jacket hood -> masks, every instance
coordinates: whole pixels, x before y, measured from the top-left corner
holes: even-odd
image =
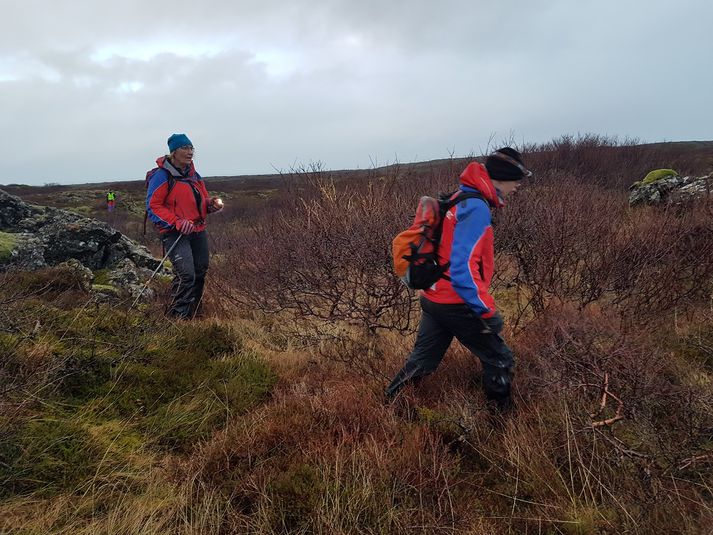
[[[193,162],[191,162],[188,173],[185,175],[181,174],[181,172],[173,166],[167,156],[161,156],[156,159],[157,166],[165,170],[175,177],[180,178],[187,178],[194,177],[196,173],[195,167]]]
[[[499,196],[495,187],[492,183],[487,171],[483,165],[477,162],[471,162],[460,175],[460,181],[461,185],[475,190],[482,194],[493,207],[500,207],[504,204],[502,200]]]

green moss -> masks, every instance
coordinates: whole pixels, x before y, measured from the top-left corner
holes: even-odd
[[[309,517],[319,502],[323,490],[321,481],[315,468],[306,464],[298,464],[279,474],[269,485],[268,490],[273,506],[275,528],[280,531],[284,530],[291,533],[309,525]]]
[[[110,452],[115,459],[127,455],[132,455],[144,451],[146,443],[142,435],[131,427],[126,420],[110,419],[110,420],[99,422],[90,422],[88,425],[88,431],[102,451]]]
[[[124,356],[129,348],[126,344],[134,338],[134,334],[139,324],[136,316],[107,306],[102,306],[89,310],[82,314],[65,313],[55,323],[56,332],[66,338],[71,338],[75,340],[75,348],[83,348],[94,350],[98,347],[102,347],[102,353],[106,355]]]
[[[114,286],[107,284],[92,284],[91,288],[92,292],[101,293],[112,295],[118,297],[121,295],[121,290]]]
[[[185,450],[197,441],[205,438],[232,418],[249,411],[267,398],[277,380],[276,375],[266,364],[251,355],[241,355],[226,360],[205,362],[202,358],[199,365],[186,368],[178,379],[173,366],[166,368],[141,368],[141,381],[125,391],[133,393],[130,398],[123,397],[120,405],[146,414],[146,419],[142,427],[147,437],[160,447],[172,450]],[[134,380],[139,379],[135,368],[124,375],[133,375]]]
[[[708,326],[704,326],[684,336],[674,345],[674,350],[683,357],[686,361],[698,363],[702,364],[709,372],[713,370],[713,327]]]
[[[59,387],[62,394],[68,397],[78,399],[87,399],[100,393],[104,384],[110,379],[110,363],[108,359],[97,356],[94,352],[77,352],[64,359],[59,372]]]
[[[105,268],[106,269],[101,269],[94,271],[94,279],[93,281],[95,285],[110,285],[110,281],[109,276],[110,270]]]
[[[75,421],[59,418],[43,418],[29,421],[21,428],[0,439],[0,479],[3,483],[0,487],[0,494],[5,496],[30,492],[52,493],[64,489],[71,489],[94,473],[101,454],[86,429]]]
[[[122,202],[117,204],[124,208],[128,213],[139,216],[143,216],[146,209],[146,205],[144,200],[139,200],[127,199],[122,196]]]
[[[615,510],[604,508],[598,508],[591,506],[581,506],[573,508],[567,515],[568,522],[562,523],[560,527],[565,534],[570,535],[596,535],[602,533],[604,529],[618,521],[618,516]]]
[[[5,333],[0,333],[0,355],[7,357],[15,353],[21,341],[21,339],[16,335],[9,334]]]
[[[14,274],[14,288],[19,291],[38,293],[50,296],[54,296],[67,291],[82,291],[86,283],[79,272],[66,265],[60,265],[31,272],[25,271]]]
[[[445,442],[450,442],[460,437],[460,436],[463,433],[453,418],[428,408],[419,406],[416,410],[420,420],[426,424],[440,435]]]
[[[277,381],[277,377],[272,369],[255,355],[245,354],[230,360],[213,362],[209,365],[208,381],[216,395],[220,397],[232,412],[244,412],[252,408],[266,399]]]
[[[0,262],[3,262],[9,259],[11,256],[12,251],[15,247],[17,243],[17,237],[15,234],[0,232]]]
[[[194,352],[199,353],[208,358],[213,358],[240,350],[242,346],[242,342],[229,327],[213,322],[215,323],[203,323],[183,324],[179,335],[176,341],[176,349],[181,351],[190,350]]]
[[[92,412],[113,418],[142,417],[137,426],[151,443],[172,450],[184,450],[197,441],[206,437],[230,418],[253,408],[268,396],[277,379],[273,371],[255,355],[241,351],[242,341],[230,328],[215,322],[182,323],[169,328],[139,323],[137,318],[112,318],[111,312],[93,320],[93,332],[99,339],[121,344],[122,337],[133,338],[133,351],[126,355],[126,341],[120,346],[125,353],[116,358],[117,365],[107,378],[107,360],[97,359],[70,360],[71,366],[79,371],[69,376],[78,379],[66,390],[78,398],[96,397],[89,404]],[[70,331],[87,332],[83,319],[70,327]]]
[[[646,185],[651,184],[659,180],[673,176],[677,176],[678,174],[675,170],[671,169],[657,169],[659,170],[654,170],[648,173],[644,179],[640,182]]]
[[[67,210],[82,216],[89,216],[91,215],[93,211],[91,207],[89,206],[83,205],[79,205],[81,206],[76,206],[68,207]]]
[[[162,318],[100,306],[82,310],[61,310],[36,300],[28,300],[23,306],[22,313],[29,323],[22,327],[29,331],[35,328],[35,318],[41,318],[42,341],[47,348],[47,366],[54,371],[49,379],[54,387],[51,396],[45,398],[49,406],[58,405],[67,414],[87,419],[94,429],[105,421],[127,421],[129,430],[139,434],[145,443],[160,450],[185,451],[198,441],[208,437],[228,421],[250,410],[267,398],[277,380],[275,373],[257,355],[244,351],[242,341],[233,328],[216,322],[169,323]],[[16,335],[1,334],[0,345],[4,355],[13,355],[7,362],[21,372],[25,345],[35,343],[16,339]]]
[[[145,435],[150,442],[157,445],[162,449],[167,449],[171,451],[187,451],[195,442],[207,438],[213,430],[226,421],[226,412],[219,399],[208,396],[199,395],[194,397],[179,398],[168,404],[162,405],[149,417],[145,420],[143,428]]]

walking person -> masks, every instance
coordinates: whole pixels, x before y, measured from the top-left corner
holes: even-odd
[[[114,192],[113,191],[109,191],[106,196],[107,208],[109,212],[113,212],[114,208],[115,208],[116,196]]]
[[[156,159],[157,168],[147,174],[147,190],[146,205],[148,217],[158,229],[164,246],[173,265],[174,277],[168,315],[180,319],[192,319],[196,314],[201,302],[206,275],[209,264],[208,238],[205,230],[207,214],[219,211],[224,207],[220,199],[209,196],[203,180],[196,170],[193,162],[194,152],[193,144],[185,134],[173,134],[168,139],[169,154]]]
[[[459,192],[478,193],[480,198],[467,198],[459,202],[445,213],[438,252],[438,263],[444,266],[450,264],[443,277],[421,294],[422,315],[414,348],[403,367],[396,375],[386,390],[387,399],[393,399],[403,386],[436,371],[454,336],[480,360],[483,370],[483,387],[487,398],[493,401],[500,410],[511,408],[511,378],[514,361],[512,353],[500,334],[503,327],[503,321],[488,290],[493,275],[494,261],[493,234],[490,209],[504,207],[504,199],[521,185],[523,179],[532,175],[524,166],[520,153],[506,146],[488,156],[484,166],[477,162],[471,162],[461,174]]]

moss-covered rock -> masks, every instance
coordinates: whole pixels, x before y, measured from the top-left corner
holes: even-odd
[[[119,297],[123,294],[120,289],[114,286],[107,284],[93,284],[91,287],[91,291],[95,293],[107,295],[113,297]]]
[[[12,252],[15,247],[17,243],[17,237],[15,234],[3,232],[0,232],[0,263],[3,263],[11,258]]]
[[[660,180],[666,178],[674,176],[678,176],[678,174],[675,170],[671,169],[657,169],[659,170],[654,170],[648,173],[644,179],[640,182],[646,185],[651,184]]]
[[[107,267],[103,269],[95,270],[94,273],[94,284],[99,285],[110,285],[110,271]]]

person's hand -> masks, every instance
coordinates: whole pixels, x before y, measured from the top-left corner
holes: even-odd
[[[473,318],[475,320],[476,324],[475,328],[479,334],[493,334],[493,329],[489,323],[486,320],[471,309],[469,309],[470,314]]]
[[[178,218],[175,224],[176,229],[182,234],[187,235],[195,232],[196,230],[195,224],[186,219]]]
[[[214,213],[218,212],[222,210],[224,206],[222,199],[217,197],[213,197],[209,199],[208,208],[208,213]]]

